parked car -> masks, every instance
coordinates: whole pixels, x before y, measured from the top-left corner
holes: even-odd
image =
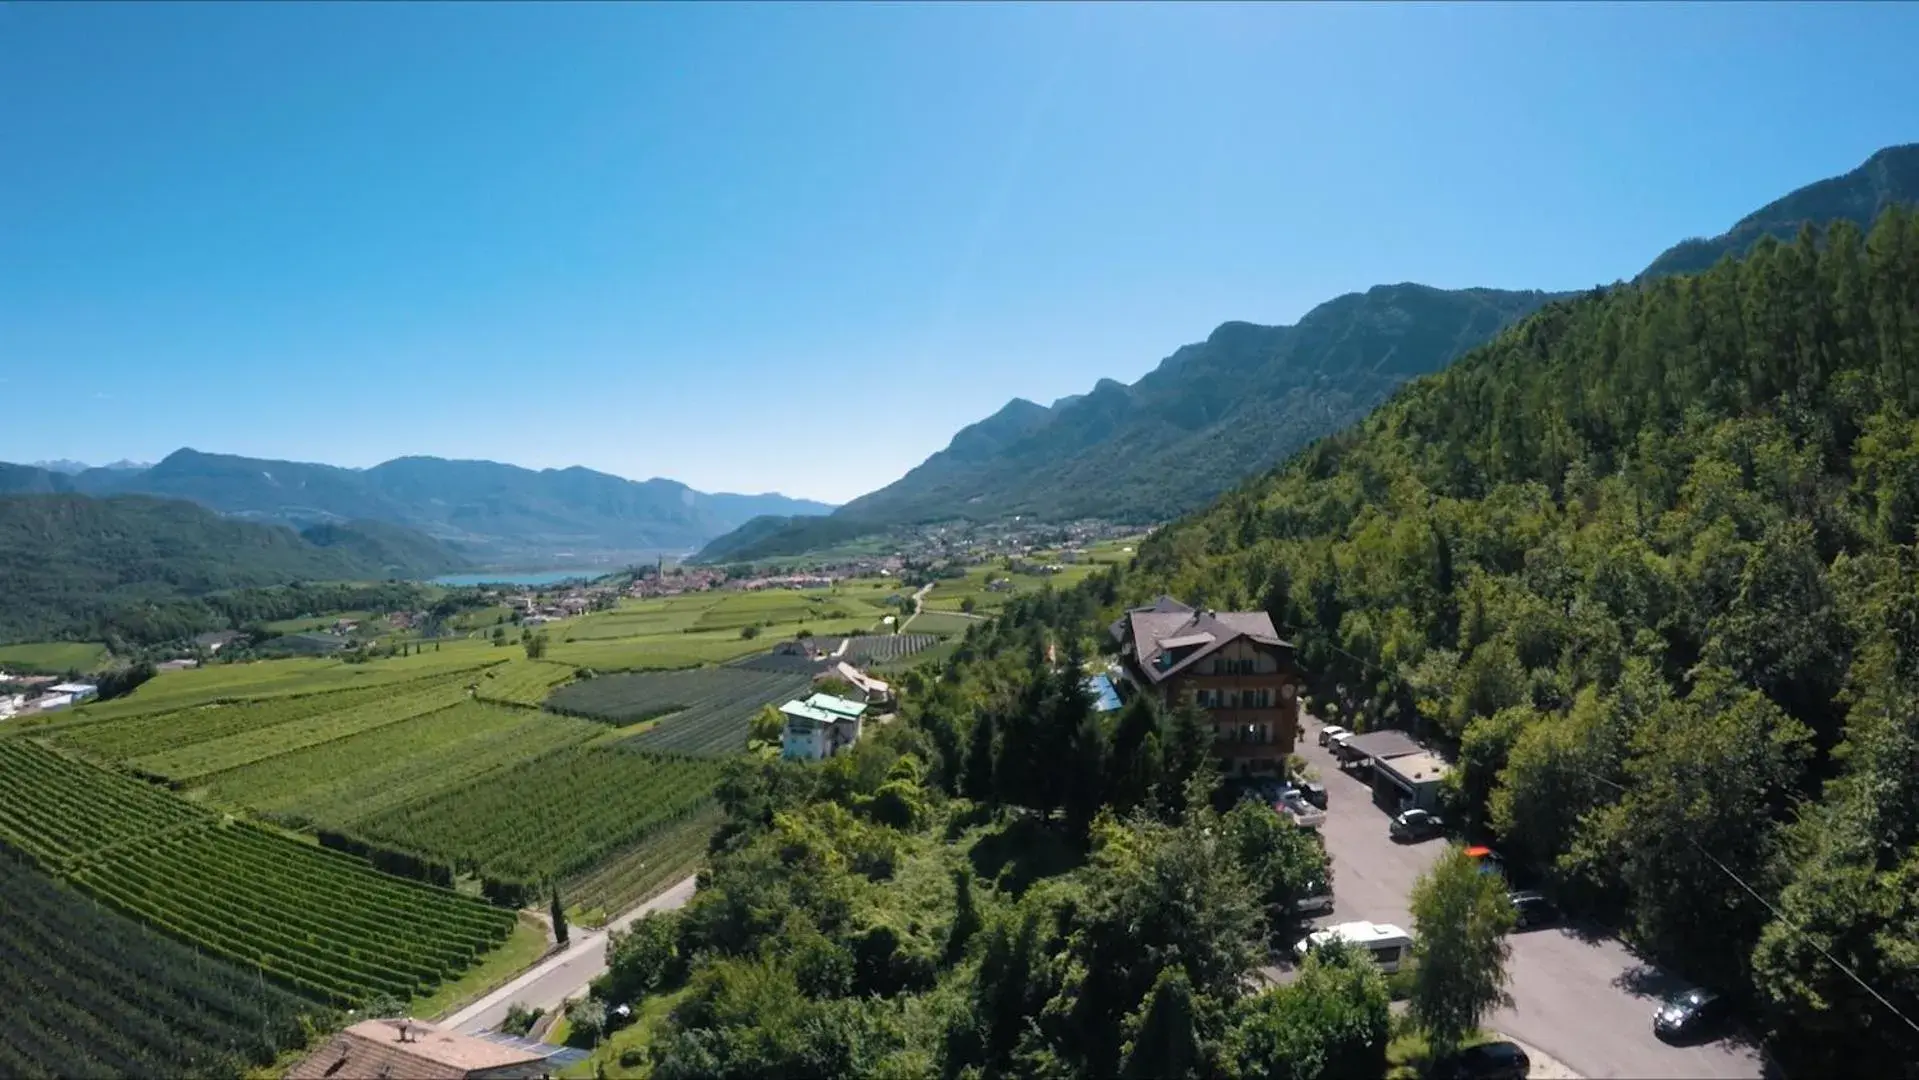
[[[1316,782],[1305,782],[1298,789],[1305,801],[1322,810],[1326,809],[1328,805],[1328,794],[1324,785]]]
[[[1349,734],[1349,730],[1337,725],[1326,725],[1321,728],[1318,734],[1317,743],[1321,746],[1328,746],[1333,738],[1342,735]]]
[[[1396,815],[1389,826],[1389,834],[1393,839],[1403,841],[1416,841],[1440,835],[1444,832],[1444,824],[1441,818],[1424,809],[1411,809]]]
[[[1675,992],[1664,999],[1654,1018],[1654,1032],[1663,1040],[1678,1042],[1707,1038],[1720,1029],[1729,1018],[1728,1003],[1713,991],[1695,987]]]
[[[1496,1041],[1465,1048],[1435,1063],[1429,1075],[1437,1080],[1526,1080],[1530,1070],[1530,1060],[1524,1050],[1516,1044],[1508,1041]]]
[[[1296,790],[1285,795],[1275,804],[1276,808],[1292,816],[1296,823],[1305,828],[1317,828],[1326,820],[1326,814],[1312,805]]]
[[[1516,916],[1515,928],[1523,931],[1550,925],[1558,920],[1559,914],[1547,897],[1535,890],[1509,892],[1508,897],[1515,910]]]
[[[1306,916],[1331,914],[1334,909],[1334,897],[1330,885],[1323,881],[1316,881],[1307,888],[1307,894],[1295,902],[1295,911]]]

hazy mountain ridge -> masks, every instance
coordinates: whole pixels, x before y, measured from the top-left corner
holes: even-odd
[[[0,496],[0,597],[0,639],[70,633],[118,609],[241,588],[310,581],[422,578],[465,567],[465,560],[433,539],[404,527],[371,521],[321,525],[304,536],[282,526],[237,520],[188,501],[143,495],[122,495],[99,498],[71,493]]]
[[[691,549],[758,516],[825,514],[831,505],[774,494],[703,493],[667,478],[634,481],[584,468],[534,470],[493,462],[406,456],[365,469],[207,453],[182,448],[146,470],[92,469],[69,475],[31,466],[0,465],[0,493],[148,494],[189,500],[229,516],[301,527],[357,521],[381,522],[415,529],[481,557],[533,559]]]

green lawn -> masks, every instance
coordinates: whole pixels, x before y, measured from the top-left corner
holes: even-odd
[[[101,666],[109,654],[105,645],[97,643],[69,642],[44,642],[9,645],[0,645],[0,666],[52,673],[64,672],[68,670],[91,671]]]

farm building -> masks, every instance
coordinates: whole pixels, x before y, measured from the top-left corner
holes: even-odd
[[[48,688],[50,693],[69,695],[74,703],[84,702],[98,696],[98,689],[96,685],[76,682],[62,682]]]
[[[510,1045],[459,1033],[411,1019],[377,1019],[363,1021],[345,1029],[286,1073],[288,1080],[352,1077],[362,1078],[387,1077],[396,1080],[440,1080],[444,1078],[503,1080],[545,1077],[551,1070],[547,1056],[521,1045]]]
[[[837,679],[849,684],[860,694],[865,704],[876,707],[890,705],[893,699],[890,684],[865,673],[845,661],[840,661],[815,676],[815,682]]]
[[[41,712],[50,712],[68,708],[72,706],[75,700],[71,694],[47,694],[31,701],[32,706]]]
[[[865,704],[822,693],[815,693],[803,701],[789,701],[779,709],[786,721],[782,736],[782,757],[791,760],[822,760],[855,743],[860,736]]]

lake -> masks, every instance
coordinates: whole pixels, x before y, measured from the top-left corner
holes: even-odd
[[[508,571],[444,575],[430,579],[431,584],[460,587],[498,584],[528,586],[546,586],[574,580],[589,580],[614,571],[603,569],[572,569],[529,572]]]

